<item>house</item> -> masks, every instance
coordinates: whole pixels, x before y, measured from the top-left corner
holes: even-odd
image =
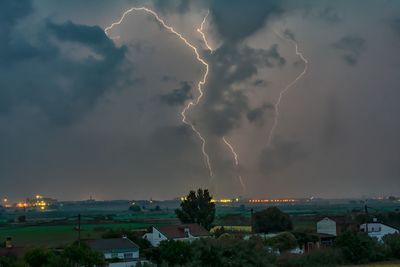
[[[139,256],[139,248],[136,244],[126,237],[121,238],[105,239],[89,240],[85,241],[91,249],[99,252],[103,254],[106,260],[110,262],[109,265],[111,267],[132,267],[136,266],[136,263],[140,261]]]
[[[318,246],[328,246],[332,245],[338,233],[338,227],[337,222],[333,219],[328,217],[324,217],[324,218],[318,221],[317,224],[317,234],[319,238],[319,242]]]
[[[154,226],[153,225],[151,232],[145,234],[142,238],[146,239],[155,247],[159,246],[160,242],[165,240],[188,241],[190,242],[197,239],[207,237],[209,236],[209,232],[201,226],[197,224],[183,224],[181,225]]]
[[[337,226],[336,221],[328,217],[326,217],[317,222],[317,233],[320,234],[326,234],[334,236],[337,236]]]
[[[370,237],[377,238],[379,242],[383,240],[382,239],[385,235],[390,234],[399,233],[399,229],[392,227],[382,223],[377,222],[376,218],[375,217],[372,223],[365,223],[360,225],[360,231],[365,232],[367,232]]]

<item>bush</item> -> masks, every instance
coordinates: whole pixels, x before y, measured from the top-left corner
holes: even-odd
[[[324,267],[341,265],[345,262],[341,251],[337,249],[328,248],[326,249],[315,250],[309,253],[301,255],[286,255],[278,260],[277,265],[279,267],[305,267],[303,266],[312,267]]]
[[[356,264],[359,263],[367,263],[367,262],[383,260],[385,259],[386,253],[383,245],[377,242],[377,240],[370,237],[365,233],[361,232],[350,231],[346,231],[337,238],[335,242],[335,246],[341,250],[345,258],[348,262]]]
[[[40,267],[44,266],[48,263],[50,254],[46,251],[41,249],[34,249],[27,252],[24,257],[25,261],[27,262],[30,267]]]
[[[270,207],[265,210],[254,213],[253,218],[253,227],[256,233],[272,233],[293,230],[293,225],[289,215],[283,212],[276,207]]]
[[[281,233],[274,237],[270,238],[268,238],[265,242],[267,246],[271,247],[275,250],[279,250],[281,253],[297,247],[298,243],[295,237],[292,233],[286,232],[282,233]]]
[[[389,234],[384,236],[383,239],[385,245],[388,251],[389,255],[389,256],[400,259],[400,234],[398,233],[394,234]]]
[[[186,264],[190,261],[192,256],[190,243],[179,241],[169,240],[171,241],[163,241],[161,242],[159,247],[160,249],[160,253],[162,261],[167,263],[170,266],[181,265],[186,266]]]
[[[203,239],[192,242],[192,249],[193,255],[191,260],[189,266],[218,267],[239,267],[256,266],[263,267],[272,266],[276,259],[275,255],[268,253],[264,246],[263,242],[260,238],[256,238],[246,241],[229,235],[222,236],[218,239]]]

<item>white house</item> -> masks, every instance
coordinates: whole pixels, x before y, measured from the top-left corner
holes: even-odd
[[[317,233],[320,234],[325,234],[330,235],[337,236],[337,226],[336,221],[333,220],[327,217],[324,218],[317,222]]]
[[[90,240],[86,241],[86,242],[90,248],[103,254],[106,260],[113,260],[109,264],[110,267],[134,267],[139,260],[139,247],[133,242],[129,239],[125,237],[121,238],[105,239]]]
[[[180,225],[176,225],[159,226],[153,226],[151,232],[147,233],[142,237],[146,239],[155,247],[159,246],[160,242],[166,240],[192,241],[201,238],[209,236],[209,232],[201,226],[197,224],[184,224]]]
[[[360,225],[360,230],[364,232],[367,232],[370,237],[374,237],[381,241],[384,236],[388,234],[400,233],[399,232],[399,230],[393,227],[386,225],[385,224],[376,222],[376,219],[374,219],[374,222],[370,223],[365,223]]]

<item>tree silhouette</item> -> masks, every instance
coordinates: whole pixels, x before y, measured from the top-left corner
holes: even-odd
[[[195,191],[190,191],[186,198],[180,204],[181,208],[175,211],[177,216],[182,223],[197,223],[204,227],[205,229],[210,230],[215,217],[215,204],[211,202],[212,198],[210,195],[208,190],[198,189],[197,191],[197,195]]]

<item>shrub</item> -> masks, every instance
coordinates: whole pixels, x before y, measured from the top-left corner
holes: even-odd
[[[377,240],[370,237],[365,233],[361,232],[350,231],[346,231],[337,238],[335,242],[335,246],[341,250],[346,260],[351,263],[366,263],[372,261],[377,261],[385,259],[385,250],[382,244],[378,243]]]
[[[253,227],[256,233],[270,233],[286,231],[293,229],[293,225],[289,215],[283,212],[277,207],[270,207],[266,209],[255,213],[254,212],[253,219]]]
[[[289,250],[294,248],[298,246],[298,242],[293,234],[288,232],[283,232],[285,233],[281,233],[274,237],[270,238],[268,238],[265,242],[267,246],[271,247],[275,250],[279,250],[281,253]]]
[[[303,266],[312,267],[324,267],[341,265],[345,262],[342,254],[340,250],[329,248],[324,249],[316,250],[309,253],[301,255],[285,255],[278,260],[277,265],[279,267],[305,267]]]
[[[384,243],[387,248],[388,252],[391,257],[399,258],[400,260],[400,234],[398,233],[394,234],[389,234],[384,236],[383,239]]]

